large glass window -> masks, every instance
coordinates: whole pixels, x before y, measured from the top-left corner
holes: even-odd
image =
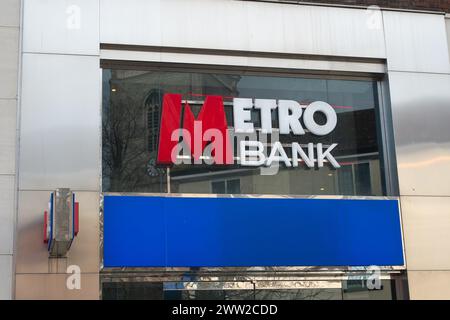
[[[345,281],[341,283],[334,281],[278,281],[238,282],[169,282],[158,282],[134,281],[130,278],[119,281],[102,281],[102,300],[134,300],[138,299],[145,300],[250,300],[402,300],[406,297],[396,295],[396,280],[381,280],[380,287],[376,289],[368,289],[366,281],[359,280]],[[295,288],[301,283],[302,288]]]
[[[264,194],[285,195],[366,195],[381,196],[384,192],[382,173],[381,141],[378,132],[378,113],[377,82],[373,80],[352,80],[310,77],[279,76],[252,74],[173,71],[161,69],[150,71],[103,69],[103,192],[198,193]],[[188,102],[194,117],[198,116],[207,95],[222,96],[228,126],[233,127],[233,98],[293,100],[304,106],[315,101],[324,101],[333,107],[337,115],[337,125],[331,133],[319,137],[306,130],[304,135],[279,135],[280,143],[286,147],[288,157],[292,157],[288,147],[296,142],[302,145],[322,143],[324,147],[337,143],[332,155],[339,164],[339,169],[327,164],[322,167],[310,168],[303,164],[296,167],[287,167],[282,164],[276,174],[262,174],[261,168],[244,166],[237,163],[228,165],[189,164],[162,166],[157,163],[158,144],[166,142],[159,140],[163,99],[168,93],[181,95],[183,104]],[[261,127],[261,112],[253,107],[251,111],[251,120],[257,129]],[[272,126],[276,129],[279,123],[278,112],[272,110]],[[318,125],[327,120],[322,113],[316,113],[314,117]]]

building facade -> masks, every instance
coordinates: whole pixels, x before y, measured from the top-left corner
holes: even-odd
[[[0,298],[5,299],[348,299],[450,299],[450,183],[450,128],[450,28],[449,1],[310,1],[170,0],[75,0],[71,1],[5,0],[0,5],[0,39],[2,45],[0,67],[0,212]],[[197,118],[206,129],[233,130],[233,142],[231,162],[217,164],[218,150],[202,156],[202,164],[173,164],[170,133],[193,126]],[[79,231],[65,257],[49,257],[49,245],[43,244],[44,211],[55,212],[56,206],[48,210],[50,194],[60,187],[71,189],[79,206]],[[241,148],[250,140],[272,152],[279,145],[279,167],[242,161],[248,153]],[[195,154],[178,154],[176,159],[195,160]],[[251,125],[251,131],[241,133],[238,128]],[[207,149],[216,139],[201,146]],[[215,164],[205,163],[215,157]]]

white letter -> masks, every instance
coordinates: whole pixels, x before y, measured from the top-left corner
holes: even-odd
[[[184,140],[191,141],[191,133],[186,129],[175,129],[171,135],[171,141],[179,141],[180,136],[183,137],[182,141],[176,144],[171,151],[171,159],[172,163],[179,165],[180,164],[191,164],[191,153],[188,143]]]
[[[317,156],[318,168],[323,167],[323,161],[326,157],[327,158],[334,168],[340,168],[340,166],[333,156],[332,156],[330,152],[338,145],[336,144],[332,144],[331,146],[327,148],[325,152],[323,152],[322,145],[322,143],[318,143],[317,146]]]
[[[260,133],[259,136],[259,141],[260,141],[265,145],[269,145],[273,144],[278,141],[279,141],[279,131],[277,130],[270,134],[270,141],[271,143],[269,144],[268,134]],[[275,163],[274,163],[270,166],[261,166],[260,169],[260,175],[275,175],[278,173],[279,169],[279,163],[277,162]]]
[[[241,165],[256,166],[258,166],[262,165],[265,161],[265,157],[263,153],[264,149],[264,145],[261,142],[257,141],[240,141],[240,155]],[[251,147],[255,147],[258,149],[256,150],[246,150],[246,146]],[[254,160],[254,158],[250,160],[250,157],[257,157],[258,159],[259,160]],[[247,155],[249,158],[249,160],[246,159]]]
[[[279,100],[278,104],[279,126],[280,130],[280,134],[289,134],[291,128],[293,133],[297,135],[301,135],[305,134],[305,133],[300,123],[299,119],[302,114],[302,109],[299,103],[295,101],[289,100]],[[288,114],[290,110],[292,114]]]
[[[81,28],[81,9],[79,6],[75,5],[71,5],[66,9],[66,13],[68,16],[66,20],[66,25],[67,29],[72,30],[76,30]]]
[[[298,166],[298,154],[300,154],[301,159],[305,162],[306,166],[310,168],[314,167],[314,148],[313,143],[308,143],[308,157],[305,153],[301,147],[297,142],[293,142],[292,145],[292,156],[293,166],[296,167]]]
[[[272,146],[272,148],[269,156],[266,162],[266,166],[271,166],[271,165],[273,161],[277,161],[277,164],[280,160],[284,161],[285,165],[290,168],[291,164],[291,163],[284,149],[279,141],[276,141]],[[279,152],[280,156],[276,156]]]
[[[303,121],[307,129],[312,133],[316,135],[325,135],[333,131],[336,126],[337,122],[337,116],[335,111],[327,102],[317,101],[310,104],[306,109],[303,115]],[[318,111],[322,112],[327,118],[325,125],[320,125],[315,122],[314,117],[314,113]]]
[[[66,273],[68,274],[72,274],[67,278],[66,282],[66,286],[68,290],[70,290],[77,289],[77,290],[81,289],[81,270],[79,266],[77,265],[69,265],[67,268]]]
[[[248,98],[233,98],[233,112],[235,132],[238,133],[250,133],[254,131],[253,123],[245,122],[251,120],[252,99]]]
[[[260,109],[261,119],[261,128],[263,133],[272,133],[272,118],[271,111],[276,108],[276,100],[270,99],[255,99],[255,109]]]
[[[203,140],[207,142],[212,141],[204,148],[203,154],[205,158],[204,162],[209,165],[212,165],[213,163],[220,164],[224,164],[225,162],[224,156],[223,152],[224,148],[223,136],[220,130],[213,128],[209,128],[204,134]]]

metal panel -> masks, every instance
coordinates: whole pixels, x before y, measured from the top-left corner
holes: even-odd
[[[160,30],[161,19],[169,19],[170,17],[163,17],[160,10],[161,0],[148,1],[144,0],[128,0],[125,7],[122,0],[100,0],[100,43],[106,43],[139,44],[143,45],[151,43],[154,44],[161,43],[161,28]],[[188,16],[187,12],[183,21],[191,14],[190,10]],[[178,21],[177,25],[182,22]]]
[[[389,78],[395,140],[400,191],[400,195],[417,195],[450,196],[450,191],[450,137],[450,127],[448,123],[450,116],[450,75],[395,72],[389,72]]]
[[[412,71],[444,73],[450,72],[449,56],[446,38],[444,15],[391,11],[383,11],[383,17],[385,29],[387,60],[389,70],[402,71]]]
[[[339,8],[315,6],[298,6],[287,5],[279,7],[283,12],[282,17],[284,32],[284,51],[305,52],[316,54],[323,54],[362,57],[369,57],[384,58],[386,54],[381,17],[381,13],[375,10]],[[257,12],[253,13],[255,8],[249,7],[249,12],[254,18],[253,30],[260,30],[262,23],[267,29],[278,21],[268,20],[260,20]],[[267,7],[267,11],[272,11],[277,4],[273,4]],[[273,38],[281,36],[272,31]],[[263,33],[258,31],[260,36],[264,37]],[[263,42],[268,42],[266,37]]]
[[[409,295],[412,300],[450,300],[450,271],[408,271],[408,279]]]
[[[80,203],[80,231],[78,235],[74,240],[66,259],[49,259],[48,255],[47,246],[43,242],[43,212],[47,207],[49,199],[50,191],[19,191],[19,198],[18,231],[16,265],[16,274],[31,273],[42,273],[59,272],[65,273],[69,265],[76,265],[80,267],[82,273],[94,273],[99,271],[99,194],[96,192],[76,192],[76,201]]]
[[[0,175],[0,254],[13,254],[13,236],[14,232],[15,196],[14,190],[15,184],[15,175]]]
[[[98,29],[99,19],[99,0],[74,0],[70,1],[52,0],[24,0],[23,51],[26,52],[63,53],[82,54],[97,54],[99,49],[99,33]]]
[[[449,57],[449,64],[450,62],[450,15],[449,13],[446,17],[445,22],[446,26],[447,40],[448,49]]]
[[[415,270],[450,270],[450,239],[448,235],[450,228],[450,198],[446,197],[401,197],[402,217],[404,231],[405,247],[408,271]]]
[[[263,57],[255,57],[223,55],[216,54],[212,55],[205,54],[185,53],[150,52],[140,51],[106,50],[101,50],[100,55],[100,59],[117,60],[140,61],[150,62],[181,63],[219,65],[227,65],[247,67],[259,67],[263,66],[267,68],[308,70],[311,71],[323,71],[329,73],[330,71],[341,72],[381,73],[385,73],[386,69],[385,64],[380,62],[363,62],[322,60],[303,58],[305,59],[286,59]]]
[[[101,0],[100,22],[100,43],[171,46],[182,47],[274,52],[283,52],[385,58],[385,50],[382,23],[369,25],[367,10],[329,7],[219,0],[186,0],[156,1],[129,0],[126,7],[121,0]]]
[[[49,261],[47,247],[43,241],[44,229],[43,231],[44,216],[44,212],[48,207],[50,191],[19,191],[18,198],[18,212],[17,231],[16,254],[16,273],[47,273],[54,269]]]
[[[21,0],[2,0],[1,4],[0,17],[0,26],[15,27],[19,27],[20,19],[20,8]]]
[[[0,98],[4,98],[15,99],[17,96],[18,63],[19,51],[19,28],[0,27],[0,41],[1,45],[0,56]]]
[[[21,126],[20,136],[21,140],[20,150],[20,189],[47,190],[53,190],[59,187],[67,187],[73,190],[99,190],[100,160],[100,76],[99,61],[97,57],[36,54],[23,54],[23,70]]]
[[[99,299],[99,274],[85,274],[81,273],[81,288],[69,290],[66,285],[67,277],[70,275],[62,274],[36,274],[16,275],[16,292],[15,299],[22,300],[35,300],[39,299],[46,300],[69,300],[73,299],[84,300],[95,300]]]
[[[15,174],[16,135],[16,105],[17,101],[13,99],[8,100],[0,99],[0,169],[0,174]]]
[[[73,242],[67,258],[67,265],[76,265],[80,266],[82,272],[99,272],[99,266],[100,255],[99,250],[99,208],[100,204],[99,199],[99,193],[93,192],[75,192],[76,196],[76,201],[79,202],[79,218],[80,230]]]
[[[12,299],[12,274],[13,274],[12,270],[13,256],[11,255],[1,255],[0,253],[0,300]]]

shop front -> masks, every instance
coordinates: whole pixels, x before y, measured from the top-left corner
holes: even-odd
[[[13,193],[5,195],[11,215],[5,228],[5,250],[1,252],[7,292],[17,299],[412,299],[448,297],[449,262],[448,215],[450,205],[449,100],[448,14],[438,12],[396,9],[288,1],[188,0],[75,0],[70,3],[54,0],[23,0],[21,8],[18,59],[17,92],[10,95],[17,103],[17,122],[9,130],[18,136],[9,166],[17,170],[4,181]]]

